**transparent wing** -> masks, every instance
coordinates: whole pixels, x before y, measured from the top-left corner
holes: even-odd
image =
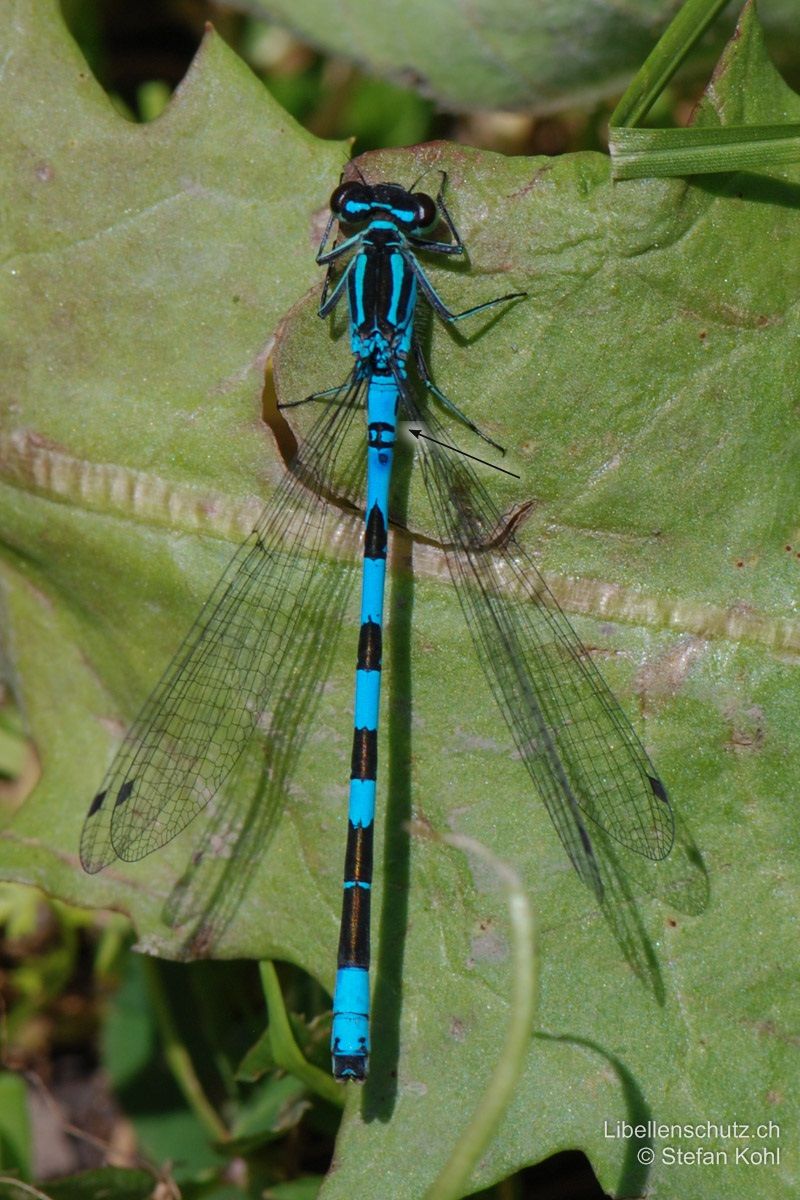
[[[578,874],[600,899],[603,895],[603,878],[590,833],[592,822],[626,848],[658,861],[669,853],[674,837],[674,819],[667,793],[634,730],[529,556],[504,532],[501,515],[467,460],[422,439],[420,457],[424,480],[455,587],[486,675],[522,758]],[[437,423],[427,416],[425,423],[432,433],[447,440]],[[416,421],[419,417],[412,397],[403,396]]]
[[[81,860],[86,871],[97,872],[115,858],[138,860],[170,841],[207,805],[232,770],[257,726],[269,730],[274,716],[268,710],[286,661],[295,661],[302,601],[330,536],[332,480],[341,473],[342,450],[355,415],[362,411],[359,382],[354,380],[326,404],[299,448],[291,467],[248,539],[238,548],[167,669],[136,718],[90,806],[81,837]]]

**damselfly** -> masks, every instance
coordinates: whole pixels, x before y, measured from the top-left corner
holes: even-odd
[[[311,397],[322,409],[251,536],[237,551],[167,670],[140,712],[90,806],[82,833],[81,858],[86,871],[98,871],[115,858],[138,860],[165,844],[189,823],[219,791],[271,705],[279,719],[288,649],[299,632],[301,601],[313,586],[324,544],[321,513],[334,491],[337,462],[354,414],[366,408],[366,487],[361,608],[343,905],[332,1028],[333,1073],[338,1079],[365,1079],[369,1055],[369,925],[389,490],[399,413],[418,424],[423,415],[409,380],[409,359],[431,394],[476,433],[480,432],[431,381],[414,322],[419,293],[442,320],[453,323],[524,294],[511,293],[455,314],[446,307],[420,263],[419,254],[461,254],[465,249],[444,202],[444,175],[437,198],[390,183],[369,184],[361,177],[340,184],[331,196],[329,218],[316,261],[328,267],[318,314],[325,318],[346,295],[354,369],[344,386]],[[421,471],[453,583],[487,678],[514,742],[577,873],[601,901],[605,893],[597,830],[650,860],[663,859],[673,843],[673,818],[667,794],[634,731],[534,564],[517,543],[473,468],[432,439],[417,443]],[[334,225],[345,232],[344,240],[328,248]],[[437,419],[427,412],[424,426],[440,435]],[[443,224],[452,241],[436,236]]]

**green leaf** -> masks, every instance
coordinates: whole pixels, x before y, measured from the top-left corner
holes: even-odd
[[[673,17],[677,4],[666,0],[630,0],[622,6],[610,0],[551,0],[532,4],[529,0],[494,0],[490,3],[468,4],[453,0],[411,0],[388,9],[369,0],[348,0],[347,4],[321,0],[255,0],[246,11],[257,10],[296,31],[300,37],[328,53],[339,55],[377,74],[414,88],[448,110],[471,111],[482,109],[522,110],[545,113],[571,106],[585,106],[622,90]],[[789,67],[795,62],[800,34],[794,0],[771,0],[764,7],[775,50]],[[695,74],[709,67],[731,27],[730,18],[716,29],[691,67]]]
[[[67,36],[55,4],[41,3],[31,12],[20,4],[6,65],[3,138],[4,236],[3,304],[16,315],[3,360],[2,503],[10,524],[4,542],[4,640],[13,684],[41,753],[44,785],[19,817],[42,833],[49,805],[70,822],[82,807],[88,777],[102,764],[185,621],[282,469],[271,434],[261,420],[264,364],[279,319],[293,301],[317,280],[311,227],[345,158],[342,146],[318,142],[294,125],[220,39],[210,34],[179,93],[159,121],[137,128],[118,117]],[[61,868],[33,845],[21,848],[25,879],[32,872],[50,888],[62,889],[76,868],[74,837],[56,825],[49,830]],[[52,99],[45,108],[36,99],[43,89]],[[3,855],[11,878],[17,867]],[[164,900],[152,895],[154,913]]]
[[[321,1178],[316,1176],[307,1176],[302,1178],[267,1188],[263,1193],[263,1200],[315,1200],[320,1190]]]
[[[191,1110],[165,1060],[168,1051],[159,1035],[155,1008],[157,1001],[148,985],[148,965],[157,966],[137,955],[129,954],[126,959],[122,985],[112,998],[102,1040],[103,1062],[121,1107],[135,1128],[138,1144],[152,1162],[172,1164],[177,1178],[189,1183],[211,1168],[221,1166],[222,1159],[216,1149],[209,1145],[210,1139],[200,1113]],[[192,1026],[192,1016],[197,1020],[197,1008],[188,981],[184,980],[180,996],[189,1001],[183,1014],[185,1024]]]
[[[3,707],[3,698],[0,696],[0,782],[4,779],[15,779],[22,773],[25,763],[27,747],[22,730],[22,726],[19,714],[15,708],[8,706]]]
[[[47,1181],[47,1196],[52,1200],[104,1200],[111,1197],[115,1200],[139,1200],[156,1194],[157,1182],[153,1175],[141,1170],[108,1167],[82,1172],[54,1182]],[[25,1193],[19,1192],[19,1200],[24,1200]]]
[[[135,1084],[137,1077],[148,1070],[151,1063],[159,1053],[157,1024],[148,996],[145,977],[140,958],[130,954],[125,960],[125,970],[121,985],[113,996],[103,1028],[102,1059],[112,1085],[117,1091]]]
[[[19,1172],[24,1179],[31,1179],[32,1137],[27,1103],[26,1086],[22,1077],[9,1071],[0,1071],[0,1168],[4,1172]]]
[[[309,1105],[304,1085],[289,1076],[279,1079],[271,1077],[255,1087],[247,1101],[241,1106],[231,1132],[232,1142],[226,1144],[226,1152],[244,1154],[265,1143],[281,1138],[290,1130],[296,1127]]]
[[[517,160],[437,144],[363,159],[366,175],[410,181],[426,168],[449,171],[448,202],[471,253],[469,264],[430,264],[431,279],[455,308],[521,288],[530,298],[462,334],[433,329],[431,361],[437,384],[501,443],[521,481],[486,473],[498,503],[522,516],[518,530],[639,729],[708,863],[713,903],[700,917],[636,901],[664,987],[662,1005],[639,983],[569,865],[488,694],[449,584],[411,471],[408,524],[393,563],[379,788],[389,833],[376,849],[375,1038],[372,1077],[361,1091],[352,1088],[325,1200],[358,1195],[420,1196],[440,1169],[488,1075],[508,1019],[509,959],[503,900],[490,878],[458,852],[406,839],[408,815],[476,837],[519,869],[531,893],[541,934],[540,1025],[515,1102],[472,1182],[478,1188],[568,1146],[585,1150],[607,1191],[744,1199],[797,1191],[794,1159],[761,1168],[674,1166],[636,1162],[636,1143],[606,1133],[617,1120],[777,1122],[785,1131],[797,1125],[796,1072],[788,1048],[797,1025],[798,834],[791,818],[798,745],[797,308],[792,252],[800,236],[798,168],[704,182],[638,181],[614,185],[602,155]],[[198,865],[211,884],[190,935],[163,922],[167,901],[190,896],[188,864],[201,830],[191,827],[159,855],[85,878],[76,853],[85,808],[128,722],[284,467],[260,415],[265,357],[285,313],[276,368],[281,395],[296,398],[346,377],[349,348],[315,317],[314,247],[345,152],[299,131],[219,40],[210,36],[179,93],[156,123],[134,128],[116,115],[68,40],[54,4],[33,6],[17,4],[9,26],[3,116],[3,308],[16,316],[5,337],[1,482],[5,646],[16,691],[43,764],[42,781],[0,841],[0,871],[70,900],[129,912],[144,947],[166,955],[273,956],[303,965],[329,988],[333,982],[349,745],[356,598],[330,637],[328,683],[313,679],[314,703],[276,828],[245,872],[218,878],[225,860]],[[800,107],[753,45],[740,39],[708,94],[703,120],[764,123],[779,92],[793,121]],[[330,581],[355,583],[357,547],[334,504]],[[148,1146],[165,1157],[191,1141],[155,1115]],[[256,757],[243,770],[229,802],[248,796],[261,768]],[[451,437],[471,453],[485,448],[454,422]]]

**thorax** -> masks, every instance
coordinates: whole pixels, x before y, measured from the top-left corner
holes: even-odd
[[[353,351],[360,357],[373,356],[378,352],[405,356],[409,348],[416,295],[416,279],[407,258],[408,246],[403,234],[389,221],[373,221],[365,232],[350,275],[348,293],[352,327]]]

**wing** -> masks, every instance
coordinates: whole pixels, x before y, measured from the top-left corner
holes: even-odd
[[[420,456],[425,484],[457,593],[486,675],[521,756],[577,872],[600,899],[604,893],[603,876],[591,837],[592,822],[622,845],[653,861],[668,855],[674,838],[674,821],[668,795],[633,728],[532,561],[511,536],[504,536],[501,514],[466,460],[423,439]],[[413,397],[403,395],[415,420],[419,419]],[[443,432],[426,416],[427,427],[441,437]]]
[[[303,636],[303,602],[331,533],[331,498],[340,479],[348,431],[361,406],[361,384],[354,380],[325,405],[297,452],[290,469],[247,540],[236,551],[167,669],[136,718],[90,806],[81,837],[81,860],[86,871],[97,872],[115,858],[138,860],[170,841],[209,803],[232,770],[257,726],[269,730],[274,716],[268,710],[272,698],[277,697],[284,664],[298,661],[296,640]],[[363,463],[351,465],[351,473],[363,472]]]

